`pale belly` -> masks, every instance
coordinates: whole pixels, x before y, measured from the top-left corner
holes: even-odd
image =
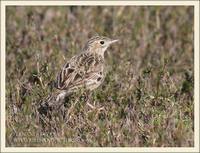
[[[97,88],[103,83],[104,79],[104,77],[100,77],[102,78],[98,81],[96,80],[91,80],[87,82],[86,83],[85,85],[86,89],[91,90],[93,90]]]

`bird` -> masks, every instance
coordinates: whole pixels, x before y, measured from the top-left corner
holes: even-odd
[[[50,95],[45,98],[40,105],[40,110],[44,110],[44,108],[62,103],[65,99],[66,97],[72,93],[76,92],[81,89],[84,89],[90,92],[94,90],[100,86],[103,82],[105,78],[106,75],[105,70],[105,59],[104,55],[106,50],[107,50],[110,45],[118,41],[117,39],[112,39],[107,37],[101,36],[94,36],[88,40],[83,48],[80,53],[72,57],[70,60],[66,61],[66,62],[58,73],[55,81],[55,85],[56,91],[50,94]]]

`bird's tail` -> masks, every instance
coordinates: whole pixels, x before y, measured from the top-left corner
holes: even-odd
[[[42,115],[47,115],[48,111],[52,109],[58,108],[62,105],[64,104],[65,100],[68,95],[68,92],[66,91],[56,91],[50,94],[50,95],[40,102],[38,109],[39,114]]]

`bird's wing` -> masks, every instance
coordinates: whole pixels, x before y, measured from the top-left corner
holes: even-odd
[[[63,90],[73,90],[86,86],[86,87],[98,82],[102,80],[103,70],[103,63],[102,61],[97,59],[94,55],[86,53],[83,53],[79,55],[74,57],[68,62],[64,65],[57,78],[57,88]]]
[[[87,73],[83,76],[85,77],[79,77],[79,74],[76,79],[76,76],[74,80],[69,86],[69,91],[74,91],[80,88],[92,89],[96,86],[98,86],[103,79],[102,74],[96,71],[92,71]]]

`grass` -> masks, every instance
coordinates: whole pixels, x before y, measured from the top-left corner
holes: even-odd
[[[157,6],[139,7],[141,6],[123,7],[102,6],[85,7],[77,6],[65,7],[20,7],[8,6],[6,9],[6,146],[58,146],[75,147],[79,146],[90,147],[127,146],[136,147],[190,147],[194,146],[194,46],[193,42],[194,36],[194,8],[183,6],[165,6],[161,7]],[[68,59],[80,51],[86,40],[97,33],[104,36],[121,39],[119,43],[112,46],[106,54],[107,70],[107,75],[103,84],[96,90],[92,93],[90,103],[96,106],[97,109],[92,109],[86,105],[83,96],[79,93],[70,98],[66,107],[52,112],[52,120],[43,128],[38,119],[37,107],[40,100],[47,96],[53,89],[54,82],[56,73],[64,63]],[[64,118],[61,116],[65,114]]]

